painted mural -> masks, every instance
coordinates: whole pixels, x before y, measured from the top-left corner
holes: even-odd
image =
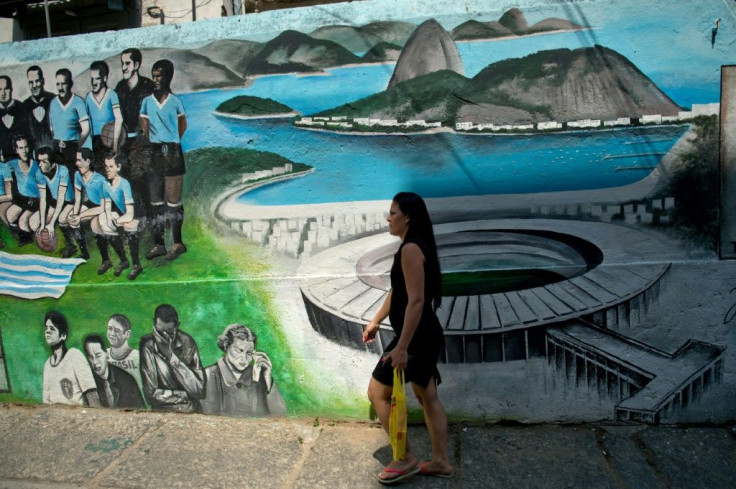
[[[279,11],[249,16],[243,30],[239,17],[67,39],[86,48],[66,57],[37,48],[43,40],[0,48],[13,61],[0,64],[0,326],[2,333],[0,400],[248,416],[289,415],[367,417],[365,389],[373,365],[394,334],[386,322],[370,345],[362,343],[362,332],[389,292],[388,272],[399,242],[387,234],[386,213],[397,191],[414,191],[426,198],[435,227],[442,270],[443,302],[437,313],[445,332],[441,394],[449,414],[457,418],[538,422],[610,419],[652,422],[723,422],[734,418],[736,383],[732,304],[736,273],[733,262],[719,260],[719,131],[721,66],[736,63],[736,7],[723,2],[622,2],[521,2],[512,9],[494,1],[470,2],[467,10],[428,2],[421,16],[411,2],[363,2],[306,9],[298,28],[273,31]]]

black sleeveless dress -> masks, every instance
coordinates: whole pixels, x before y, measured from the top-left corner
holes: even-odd
[[[433,376],[438,386],[441,380],[436,364],[444,345],[443,330],[432,308],[431,289],[426,282],[427,272],[427,265],[425,260],[425,300],[421,318],[408,348],[409,359],[405,372],[405,378],[407,382],[412,382],[426,388]],[[417,244],[426,256],[426,250],[423,243],[407,238],[402,244],[395,255],[390,275],[392,289],[391,306],[389,312],[389,317],[392,328],[396,335],[385,349],[384,354],[390,352],[397,344],[402,331],[406,308],[408,304],[408,295],[401,262],[401,253],[404,246],[411,241]],[[374,378],[383,384],[389,386],[393,385],[393,368],[390,361],[384,362],[380,359],[372,374]]]

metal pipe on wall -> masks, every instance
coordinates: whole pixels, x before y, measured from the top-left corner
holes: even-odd
[[[44,0],[45,20],[46,20],[47,36],[48,38],[52,37],[51,34],[50,16],[49,11],[48,0]]]

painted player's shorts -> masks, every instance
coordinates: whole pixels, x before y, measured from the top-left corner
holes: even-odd
[[[27,197],[16,193],[13,196],[12,203],[24,211],[35,212],[39,210],[39,206],[40,202],[38,198],[31,197]]]
[[[185,164],[181,145],[177,143],[151,143],[151,160],[150,173],[166,176],[179,176],[185,174]]]

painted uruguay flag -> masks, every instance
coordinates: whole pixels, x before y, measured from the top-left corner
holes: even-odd
[[[84,259],[64,259],[34,255],[15,255],[0,251],[0,294],[9,295],[26,299],[35,299],[45,297],[59,298],[64,292],[71,279],[71,275],[79,264],[84,263]]]

